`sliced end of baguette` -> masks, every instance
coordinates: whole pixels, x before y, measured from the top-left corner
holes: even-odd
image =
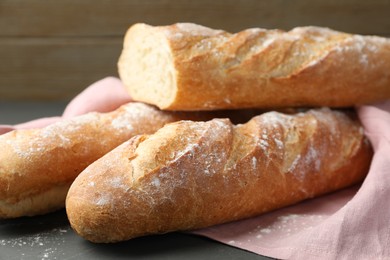
[[[130,95],[136,100],[156,105],[162,109],[167,107],[175,97],[177,89],[175,80],[176,78],[173,59],[170,45],[163,31],[145,24],[134,24],[128,31],[125,37],[123,50],[118,62],[118,68],[119,74]]]

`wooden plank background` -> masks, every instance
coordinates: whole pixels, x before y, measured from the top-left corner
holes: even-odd
[[[57,1],[36,0],[0,0],[0,100],[69,100],[89,84],[106,76],[117,76],[116,63],[121,51],[123,35],[130,25],[137,22],[143,22],[155,25],[169,24],[177,22],[194,22],[214,28],[223,29],[233,32],[250,27],[290,29],[296,26],[311,25],[324,26],[343,31],[362,34],[371,34],[390,37],[390,0],[272,0],[216,0],[212,1],[200,0],[196,1],[190,0],[66,0]]]

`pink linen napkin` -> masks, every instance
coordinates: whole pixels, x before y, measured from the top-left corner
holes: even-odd
[[[359,107],[357,111],[368,137],[373,145],[375,153],[369,173],[363,184],[275,211],[258,217],[212,227],[191,232],[195,234],[202,235],[229,245],[267,256],[284,259],[390,259],[390,193],[390,134],[390,101],[379,104]],[[93,84],[71,101],[61,117],[45,118],[32,121],[14,126],[0,125],[0,134],[15,129],[42,127],[62,119],[93,111],[108,112],[131,100],[118,79],[114,78],[107,78]]]

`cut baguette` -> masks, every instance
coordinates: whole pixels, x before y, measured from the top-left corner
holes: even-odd
[[[201,110],[246,108],[250,107],[263,108],[313,106],[346,107],[390,98],[390,40],[382,37],[354,35],[319,27],[298,27],[288,32],[277,30],[249,29],[233,34],[189,23],[179,23],[174,25],[153,27],[145,24],[134,24],[127,32],[124,41],[124,47],[118,63],[120,77],[134,99],[156,105],[162,109],[171,110]]]
[[[287,32],[277,30],[249,29],[233,34],[189,23],[180,23],[168,26],[151,26],[144,24],[134,24],[126,33],[123,50],[118,62],[119,74],[129,93],[136,100],[156,105],[161,109],[170,110],[194,110],[235,109],[252,107],[261,108],[312,106],[348,107],[390,98],[390,39],[371,36],[353,35],[319,27],[299,27]]]

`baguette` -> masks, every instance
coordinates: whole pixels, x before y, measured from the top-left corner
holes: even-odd
[[[372,154],[371,147],[364,135],[360,123],[343,112],[332,111],[328,109],[320,109],[292,115],[270,112],[255,117],[247,123],[235,126],[228,119],[215,119],[205,122],[182,121],[168,124],[152,135],[143,135],[137,136],[124,143],[89,166],[76,178],[69,191],[66,201],[66,209],[71,226],[80,235],[86,239],[95,242],[115,242],[145,235],[181,230],[190,230],[250,217],[348,186],[362,181],[368,170]]]
[[[90,113],[62,121],[41,129],[16,130],[0,136],[0,218],[13,218],[23,216],[31,216],[46,213],[64,207],[66,195],[70,185],[77,175],[91,163],[115,147],[137,134],[153,133],[167,123],[183,119],[200,120],[207,120],[219,115],[224,115],[228,112],[214,113],[200,113],[164,112],[143,103],[129,103],[110,113]],[[240,115],[244,119],[252,114],[250,112],[232,113],[239,119]]]
[[[299,27],[287,32],[279,30],[249,29],[233,34],[220,30],[216,30],[190,23],[179,23],[174,25],[153,27],[145,24],[134,24],[125,35],[123,50],[118,62],[119,75],[131,96],[136,100],[156,105],[161,109],[170,110],[208,110],[221,109],[295,107],[347,107],[386,99],[390,98],[390,39],[373,36],[363,36],[344,33],[321,27]]]

